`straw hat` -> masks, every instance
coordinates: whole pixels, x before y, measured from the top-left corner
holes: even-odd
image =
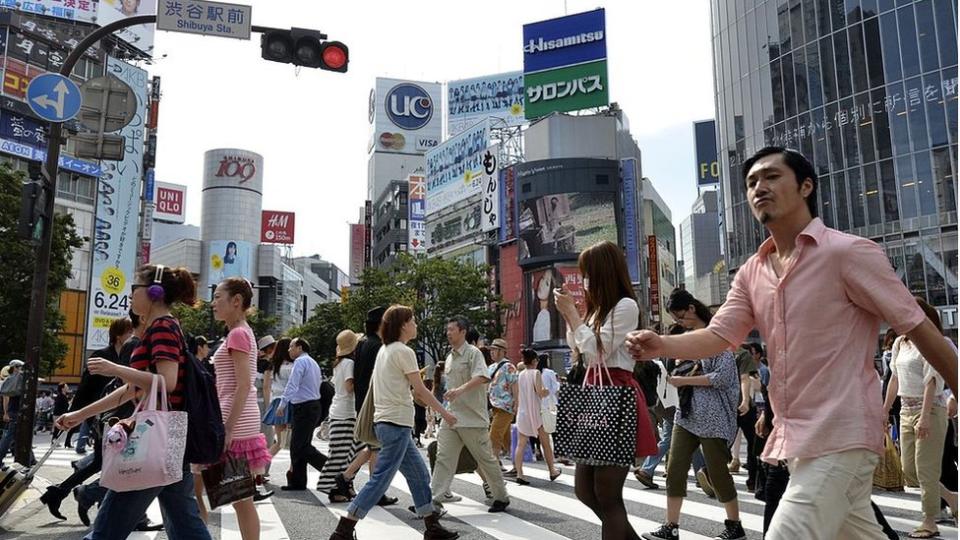
[[[336,355],[339,357],[346,356],[352,353],[358,345],[359,335],[350,330],[344,330],[337,335],[336,340],[337,345],[336,350]]]

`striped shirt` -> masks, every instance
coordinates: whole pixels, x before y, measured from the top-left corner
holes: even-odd
[[[260,417],[254,382],[256,376],[257,354],[256,341],[253,333],[247,324],[231,329],[222,345],[218,348],[213,357],[216,374],[216,382],[223,421],[226,423],[234,404],[238,383],[235,363],[231,355],[235,350],[246,354],[249,368],[250,388],[241,413],[233,430],[233,440],[249,439],[258,436],[260,432]]]
[[[185,409],[184,385],[185,379],[185,357],[183,356],[184,342],[181,329],[177,320],[169,316],[164,316],[154,320],[146,331],[140,343],[134,350],[131,356],[130,367],[142,371],[157,373],[157,364],[161,361],[167,361],[176,362],[179,366],[176,385],[172,391],[168,388],[168,399],[171,410],[181,411]]]

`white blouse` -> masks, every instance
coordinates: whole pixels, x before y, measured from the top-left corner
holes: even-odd
[[[893,344],[890,368],[898,377],[898,396],[909,398],[922,398],[924,393],[924,387],[931,379],[935,380],[936,389],[934,395],[934,404],[942,406],[945,402],[943,396],[944,381],[942,377],[922,355],[912,342],[899,337]],[[952,348],[954,344],[948,338],[943,337],[949,342]]]
[[[603,358],[608,368],[618,368],[633,372],[635,361],[628,350],[625,340],[627,333],[637,330],[639,322],[639,306],[635,300],[623,297],[607,316],[600,329],[599,338],[603,347]],[[584,365],[590,365],[597,361],[597,336],[590,325],[591,321],[587,321],[573,330],[567,329],[567,343],[570,348],[576,347],[584,357]]]

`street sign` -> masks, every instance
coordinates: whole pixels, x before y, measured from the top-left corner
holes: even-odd
[[[27,88],[27,100],[31,110],[41,118],[51,122],[63,122],[76,116],[80,110],[82,102],[81,92],[78,86],[68,78],[59,74],[47,73],[32,79]]]
[[[87,81],[81,86],[82,102],[81,111],[78,119],[83,126],[92,131],[102,133],[108,133],[120,130],[132,121],[136,114],[137,99],[135,94],[130,86],[113,75],[107,75],[94,78]]]
[[[165,2],[160,5],[157,15],[157,29],[177,32],[242,39],[250,39],[251,33],[251,6],[199,0],[188,2]]]

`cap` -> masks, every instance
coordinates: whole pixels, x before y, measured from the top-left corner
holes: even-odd
[[[336,338],[337,347],[336,348],[336,355],[339,357],[349,355],[356,349],[359,339],[359,335],[350,330],[344,330],[339,333]]]
[[[507,350],[507,343],[504,339],[500,338],[495,338],[491,343],[490,347],[499,349],[503,350]]]
[[[14,359],[10,361],[8,365],[11,367],[22,367],[24,364],[24,362],[18,359]]]
[[[379,306],[368,311],[367,314],[366,322],[379,325],[381,322],[386,309],[385,307]]]
[[[261,338],[258,342],[258,350],[262,350],[276,343],[275,339],[272,335],[268,335]]]

